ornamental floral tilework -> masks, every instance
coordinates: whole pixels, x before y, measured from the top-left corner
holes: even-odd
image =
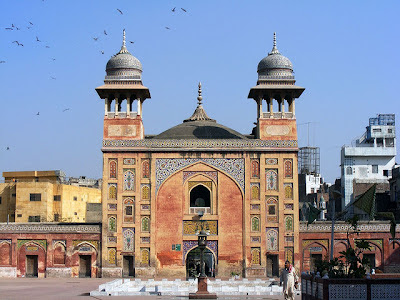
[[[284,177],[287,178],[292,178],[293,176],[293,164],[292,159],[285,159],[284,162]]]
[[[135,241],[134,234],[134,228],[123,228],[123,251],[127,251],[132,252],[134,251],[134,239]]]
[[[124,158],[123,160],[123,164],[126,165],[135,165],[136,163],[136,162],[135,158]]]
[[[142,184],[141,186],[142,200],[150,200],[150,185],[148,184]]]
[[[292,265],[293,263],[293,254],[294,250],[293,252],[293,247],[285,247],[285,262],[286,260],[289,261]]]
[[[260,243],[261,242],[261,238],[257,236],[258,237],[251,237],[251,242],[256,243]]]
[[[287,231],[291,231],[295,230],[293,228],[293,216],[289,215],[287,215],[284,220],[285,224],[285,230]]]
[[[193,221],[187,220],[189,221],[183,221],[183,234],[186,235],[196,235],[196,234],[202,227],[203,226],[205,230],[208,230],[210,235],[217,235],[218,233],[218,222],[216,221],[206,221],[202,222],[198,221]]]
[[[229,175],[238,183],[240,187],[244,190],[244,159],[240,158],[231,159],[225,158],[218,159],[210,158],[206,158],[202,159],[198,158],[176,158],[174,159],[156,159],[156,194],[160,187],[163,182],[171,175],[176,172],[190,165],[198,162],[202,162],[206,164],[210,165],[221,170],[225,172]]]
[[[278,159],[276,158],[267,158],[265,162],[266,165],[277,165],[278,163]]]
[[[183,183],[185,183],[185,181],[191,177],[192,177],[196,175],[201,174],[206,176],[210,178],[214,181],[217,182],[218,180],[218,176],[216,171],[184,171],[183,174]]]
[[[259,200],[260,198],[260,192],[259,183],[251,183],[251,199],[254,200]]]
[[[109,178],[113,178],[113,179],[117,178],[117,160],[115,159],[110,159],[109,162]]]
[[[292,204],[285,204],[285,209],[289,210],[293,210],[294,209],[294,205]]]
[[[150,163],[148,159],[146,159],[142,161],[142,178],[150,178]]]
[[[191,190],[193,186],[194,187],[201,184],[202,185],[206,186],[207,187],[211,190],[212,188],[212,182],[210,181],[189,181],[188,184],[188,189]]]
[[[109,236],[108,239],[108,243],[117,243],[117,237],[113,236]]]
[[[116,263],[116,248],[109,248],[108,251],[108,263],[111,265],[115,265]]]
[[[117,210],[117,204],[108,204],[108,210],[113,210],[113,211]]]
[[[259,232],[260,230],[260,217],[258,216],[252,216],[251,221],[251,231],[254,232]]]
[[[116,232],[116,217],[114,216],[110,216],[108,219],[108,228],[110,232]]]
[[[135,169],[124,169],[123,172],[124,186],[123,184],[124,190],[125,191],[135,191]]]
[[[116,200],[117,198],[117,184],[113,183],[109,183],[108,186],[108,198],[112,200]]]
[[[142,244],[146,244],[150,243],[150,237],[141,237],[141,242]]]
[[[150,232],[150,218],[148,217],[143,217],[141,221],[141,231],[144,232]]]
[[[284,185],[285,199],[293,199],[293,184],[291,183],[285,183]]]
[[[34,243],[39,245],[43,247],[43,249],[47,250],[47,240],[37,240],[25,239],[23,240],[17,240],[17,249],[18,249],[22,246],[28,243]]]
[[[198,241],[196,240],[193,240],[189,241],[183,241],[183,263],[185,263],[186,255],[189,251],[197,247],[198,245]],[[218,261],[218,241],[210,240],[208,240],[207,243],[207,248],[211,250],[214,253],[216,261]]]
[[[276,169],[267,169],[266,172],[266,189],[269,190],[278,190],[278,173]]]
[[[251,210],[260,210],[260,204],[251,204],[250,207]]]
[[[260,164],[258,159],[253,159],[255,160],[251,160],[251,177],[254,178],[259,178],[260,174]]]
[[[272,251],[278,251],[278,228],[267,228],[267,250]]]
[[[251,251],[251,261],[252,265],[260,265],[261,263],[261,253],[260,248],[252,248]]]
[[[141,248],[141,258],[140,262],[141,260],[141,265],[146,266],[148,266],[150,262],[150,249],[148,248]]]

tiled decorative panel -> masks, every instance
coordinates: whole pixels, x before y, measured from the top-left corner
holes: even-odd
[[[212,158],[206,158],[202,159],[198,158],[190,158],[186,159],[182,158],[176,158],[174,159],[156,159],[156,192],[157,192],[162,183],[171,175],[176,172],[188,166],[198,162],[202,162],[218,169],[226,173],[234,179],[244,191],[244,159],[240,158],[229,159],[227,158],[216,159]]]
[[[272,251],[277,251],[279,250],[278,245],[278,233],[279,229],[277,228],[268,228],[266,229],[267,241],[267,250]]]
[[[278,163],[278,159],[276,158],[266,158],[265,163],[267,165],[277,165]]]
[[[123,160],[123,164],[126,165],[135,165],[136,163],[136,159],[134,158],[124,158]]]
[[[123,233],[123,251],[133,252],[134,250],[135,239],[134,228],[124,228],[122,229]]]
[[[205,222],[197,221],[193,221],[189,220],[187,221],[183,221],[183,234],[186,235],[196,235],[197,231],[201,230],[202,226],[203,226],[205,230],[209,230],[209,234],[212,235],[217,235],[218,233],[218,222],[216,221],[203,221]]]
[[[198,241],[196,240],[193,240],[189,241],[183,241],[183,261],[185,264],[186,255],[189,251],[197,247],[198,245]],[[208,240],[207,243],[207,248],[208,248],[214,253],[216,261],[218,261],[218,241]]]
[[[214,171],[184,171],[183,174],[183,183],[188,179],[193,176],[201,174],[206,176],[210,178],[216,182],[218,181],[218,173]]]

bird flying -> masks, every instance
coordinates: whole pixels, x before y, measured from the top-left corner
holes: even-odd
[[[182,11],[187,12],[184,8],[181,8]]]
[[[102,55],[103,53],[104,55],[104,51],[100,51]]]
[[[92,39],[95,41],[99,40],[98,39],[98,37]]]
[[[36,40],[37,42],[41,42],[37,36],[36,35]]]
[[[49,46],[45,46],[47,48],[51,48]]]
[[[39,113],[38,111],[36,115],[40,115],[40,111]]]
[[[105,31],[104,29],[104,34],[107,35],[106,29]]]
[[[70,108],[67,108],[62,111],[63,112],[70,110]]]
[[[19,46],[25,46],[17,41],[13,41],[12,43],[16,43],[18,47]]]
[[[117,9],[118,12],[122,15],[123,15],[123,12],[119,9]]]
[[[168,27],[164,27],[168,30],[170,30],[170,28]]]
[[[10,148],[8,147],[6,147],[6,150],[10,150]]]
[[[51,79],[56,80],[56,78],[52,76],[51,75]]]
[[[136,43],[133,41],[132,41],[128,41],[132,44]]]
[[[3,60],[1,61],[0,62],[1,63],[3,63],[7,62]]]
[[[7,30],[13,30],[13,28],[7,27],[9,28],[4,28]]]
[[[170,11],[175,12],[176,7],[175,7]]]

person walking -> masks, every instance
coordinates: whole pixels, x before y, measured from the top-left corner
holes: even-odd
[[[293,300],[295,299],[295,286],[297,289],[298,281],[298,277],[296,273],[295,268],[291,265],[289,261],[285,261],[285,267],[282,271],[280,278],[280,283],[281,287],[283,282],[283,289],[284,299],[288,299]]]

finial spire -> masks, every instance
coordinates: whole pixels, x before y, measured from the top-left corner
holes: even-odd
[[[124,53],[129,53],[129,52],[126,47],[126,38],[125,29],[123,29],[123,40],[122,44],[121,49],[119,52],[119,54]]]
[[[200,121],[209,121],[216,122],[216,121],[210,118],[209,118],[204,109],[201,102],[203,98],[202,97],[201,82],[199,82],[198,87],[198,95],[197,99],[198,101],[198,105],[193,114],[190,118],[184,120],[183,122]]]
[[[201,86],[201,82],[199,82],[198,87],[198,96],[197,98],[199,107],[202,103],[201,102],[203,98],[202,97],[201,92],[202,94]]]
[[[269,55],[274,54],[279,54],[279,52],[276,45],[276,32],[274,32],[273,39],[273,47],[270,53],[269,54]]]
[[[121,46],[126,47],[126,38],[125,29],[123,29],[123,45]]]

